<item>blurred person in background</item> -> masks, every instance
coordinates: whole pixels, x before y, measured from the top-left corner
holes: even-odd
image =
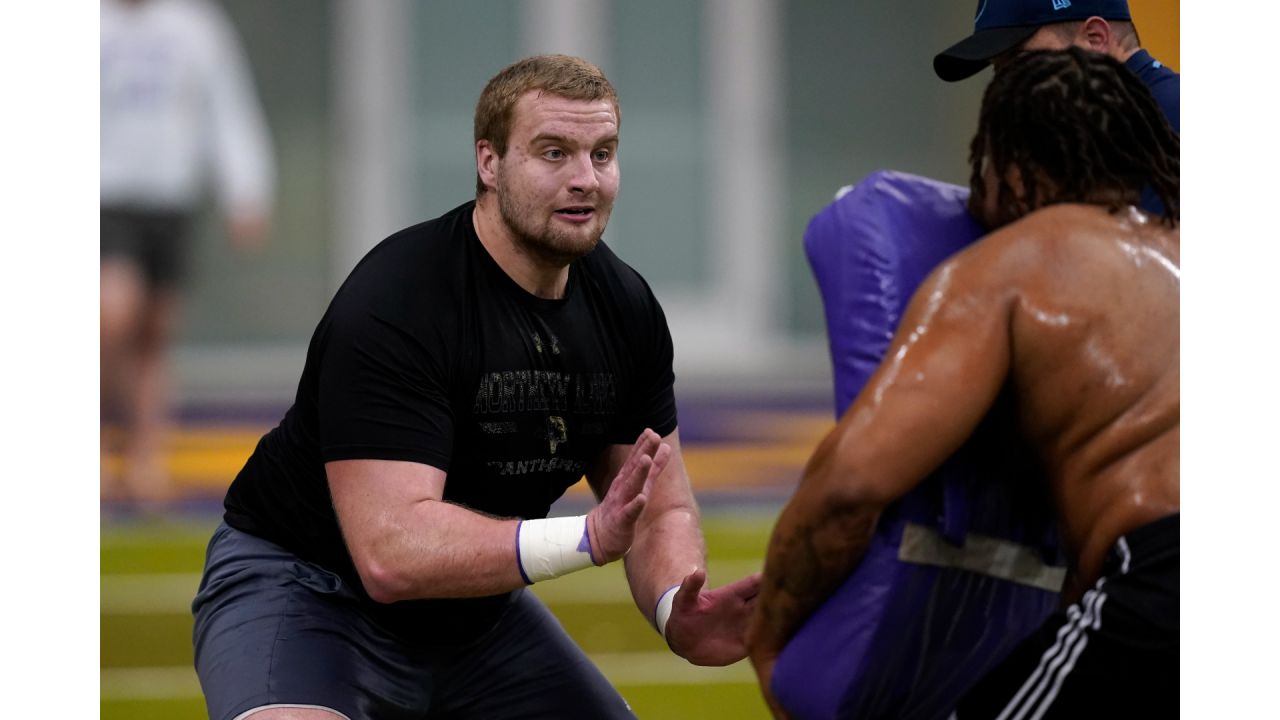
[[[363,258],[339,289],[313,334],[294,403],[278,426],[264,436],[226,494],[224,520],[211,539],[200,589],[193,603],[195,663],[211,718],[297,719],[356,718],[631,718],[629,706],[526,586],[622,559],[635,605],[677,655],[699,665],[726,665],[745,657],[744,632],[759,582],[758,573],[713,590],[706,589],[706,555],[698,509],[682,458],[675,405],[672,340],[664,313],[645,280],[601,242],[619,186],[619,107],[616,91],[597,67],[579,58],[555,55],[529,58],[501,70],[482,91],[474,116],[475,200],[386,238]],[[547,518],[552,504],[585,476],[599,503],[583,516]]]
[[[941,80],[952,82],[970,77],[990,64],[998,70],[1026,52],[1036,50],[1064,49],[1072,46],[1107,55],[1122,63],[1144,83],[1153,96],[1174,133],[1180,133],[1180,76],[1143,49],[1126,0],[979,0],[974,33],[938,54],[933,61],[935,72]],[[1155,216],[1165,211],[1154,190],[1149,187],[1144,189],[1140,206]]]
[[[102,0],[100,62],[100,344],[104,498],[126,500],[157,510],[172,497],[164,456],[169,401],[167,355],[176,325],[180,287],[186,275],[192,226],[211,180],[230,241],[240,251],[254,250],[266,239],[275,172],[269,133],[242,48],[227,17],[217,5],[201,0]],[[119,474],[107,457],[120,455]]]
[[[766,699],[778,717],[786,717],[769,687],[776,659],[795,631],[860,562],[883,509],[927,477],[968,438],[1001,392],[1013,392],[1025,436],[1044,464],[1070,561],[1061,607],[969,692],[952,718],[1177,717],[1179,669],[1180,423],[1179,360],[1180,240],[1178,225],[1178,141],[1145,86],[1113,58],[1073,48],[1063,51],[1036,51],[997,71],[984,96],[979,126],[971,147],[970,211],[992,232],[940,265],[915,292],[882,363],[836,426],[819,445],[773,532],[748,644]],[[1136,208],[1144,183],[1155,188],[1168,211],[1161,218]]]

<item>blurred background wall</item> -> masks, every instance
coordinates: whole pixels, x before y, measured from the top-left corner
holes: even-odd
[[[365,250],[403,226],[433,217],[471,198],[474,178],[471,126],[473,106],[486,79],[519,57],[540,52],[579,53],[601,66],[621,94],[623,189],[604,239],[652,283],[675,332],[677,371],[682,390],[750,392],[754,388],[823,392],[830,388],[819,301],[800,245],[806,222],[842,187],[884,166],[964,184],[968,143],[986,77],[949,85],[936,79],[930,66],[933,54],[968,33],[974,0],[646,0],[480,0],[473,2],[381,0],[224,0],[248,51],[276,144],[279,166],[278,203],[270,242],[257,257],[238,257],[221,241],[210,212],[196,250],[176,366],[181,399],[286,401],[292,395],[310,334],[332,293]],[[1132,0],[1131,5],[1145,45],[1168,64],[1178,68],[1178,0]]]

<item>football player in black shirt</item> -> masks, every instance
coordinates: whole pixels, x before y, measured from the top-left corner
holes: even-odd
[[[671,337],[661,308],[644,280],[600,242],[618,189],[618,100],[613,88],[595,65],[567,56],[539,56],[516,63],[489,81],[474,117],[478,199],[385,239],[361,261],[337,293],[313,335],[294,405],[260,443],[227,493],[225,521],[214,534],[194,609],[196,664],[212,718],[401,718],[632,717],[626,704],[525,585],[621,558],[636,605],[677,654],[698,665],[724,665],[745,657],[743,634],[760,582],[757,574],[709,591],[697,507],[681,456],[674,397]],[[600,503],[584,516],[547,519],[551,504],[584,475]]]

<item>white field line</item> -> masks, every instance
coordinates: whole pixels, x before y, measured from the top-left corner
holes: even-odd
[[[175,573],[171,574],[109,574],[100,576],[100,613],[106,615],[139,615],[188,613],[200,580],[199,573]],[[615,563],[603,568],[593,568],[535,585],[532,590],[548,605],[564,605],[631,603],[631,596],[621,564]],[[761,569],[761,562],[740,560],[716,562],[712,560],[710,570],[713,575],[709,584],[713,587],[731,582]]]
[[[705,667],[695,666],[670,652],[652,652],[591,654],[590,658],[610,681],[617,686],[681,685],[688,684],[703,685],[722,684],[756,683],[756,676],[749,662],[742,661],[726,667]]]
[[[724,668],[709,668],[694,666],[673,654],[665,652],[642,652],[638,653],[613,653],[590,655],[591,659],[615,686],[694,685],[749,684],[755,682],[755,676],[749,664],[744,661]],[[201,688],[193,668],[182,666],[160,667],[110,668],[101,670],[101,700],[154,700],[196,698],[201,697]]]
[[[100,579],[100,612],[105,615],[145,615],[189,613],[192,600],[196,593],[201,577],[199,573],[182,573],[178,574],[102,575]]]
[[[158,700],[202,697],[202,691],[194,668],[185,666],[165,667],[102,668],[100,675],[101,700]]]

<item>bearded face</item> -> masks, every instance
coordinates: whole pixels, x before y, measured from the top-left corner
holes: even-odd
[[[580,101],[532,92],[519,99],[506,154],[498,162],[495,173],[497,198],[501,217],[522,250],[545,264],[565,265],[590,252],[600,240],[608,221],[619,186],[617,121],[613,105],[607,101]]]
[[[499,171],[497,175],[499,209],[503,221],[511,231],[518,245],[529,254],[548,264],[565,265],[591,252],[601,238],[613,206],[613,199],[583,194],[564,205],[550,210],[520,177],[512,177],[515,173]]]

